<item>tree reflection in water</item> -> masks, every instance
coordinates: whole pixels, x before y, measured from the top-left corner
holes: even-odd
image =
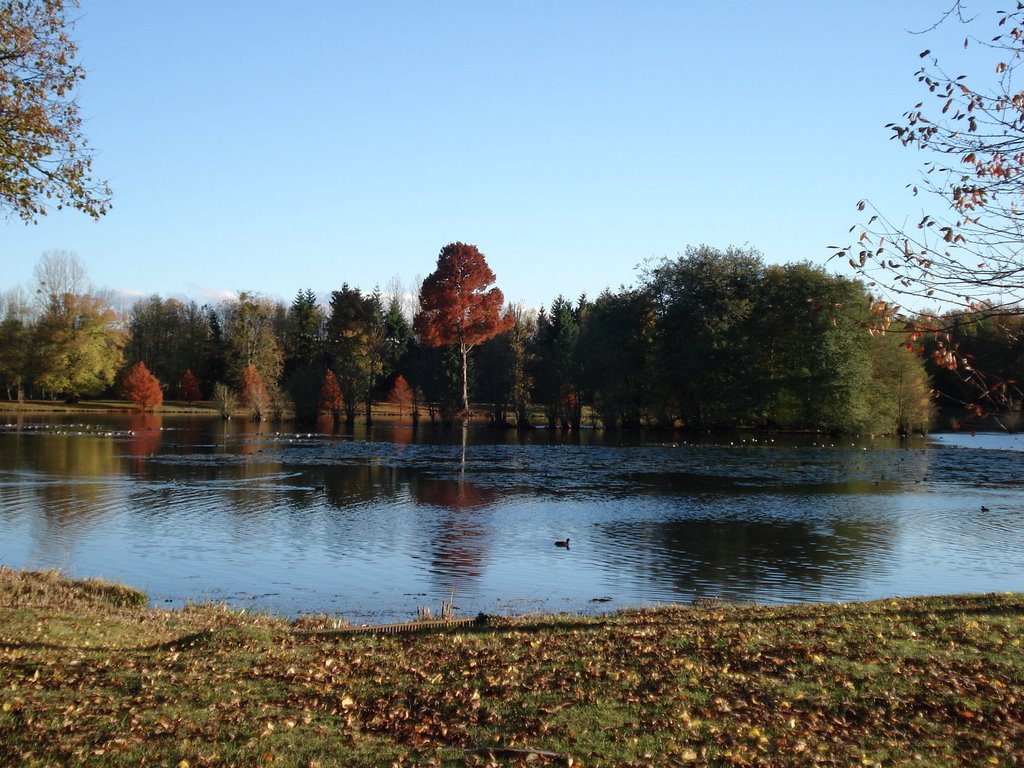
[[[787,445],[743,440],[697,445],[659,436],[539,430],[525,435],[497,431],[395,427],[315,430],[287,425],[148,415],[95,417],[86,429],[80,418],[22,419],[0,428],[0,562],[17,567],[63,567],[74,573],[122,579],[178,602],[211,597],[279,611],[338,610],[351,617],[407,618],[426,602],[435,605],[455,588],[458,606],[466,610],[587,610],[598,596],[598,609],[712,595],[752,600],[849,599],[930,592],[1019,589],[1024,557],[1016,532],[1024,522],[1019,496],[1024,476],[1024,453],[873,440],[839,446],[812,434]],[[572,536],[572,551],[556,550],[551,541]]]
[[[681,599],[710,596],[747,598],[758,593],[765,599],[815,599],[821,595],[823,586],[834,590],[841,584],[854,589],[868,574],[874,560],[887,560],[900,528],[856,514],[847,519],[805,517],[798,504],[785,505],[792,519],[748,520],[738,526],[735,520],[695,517],[689,519],[647,520],[634,523],[611,523],[600,527],[607,540],[605,554],[609,568],[642,568],[650,580],[678,593]],[[779,500],[761,499],[761,504],[777,504]]]

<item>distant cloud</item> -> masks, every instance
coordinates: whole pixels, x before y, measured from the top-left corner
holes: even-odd
[[[192,297],[200,303],[216,303],[222,301],[233,301],[238,299],[238,292],[228,290],[207,288],[193,283],[188,283],[188,290]]]
[[[143,291],[132,289],[104,289],[100,292],[105,298],[105,299],[115,310],[122,311],[130,309],[133,304],[139,300],[149,295]]]
[[[109,289],[114,298],[127,301],[134,301],[149,296],[149,293],[135,289]]]

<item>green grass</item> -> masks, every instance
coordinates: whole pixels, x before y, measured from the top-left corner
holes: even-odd
[[[285,620],[206,605],[179,611],[149,610],[140,594],[128,588],[0,568],[0,765],[374,766],[387,765],[780,766],[1024,766],[1024,596],[1011,594],[902,599],[850,605],[677,608],[625,612],[611,616],[498,619],[487,629],[386,636],[299,633]]]

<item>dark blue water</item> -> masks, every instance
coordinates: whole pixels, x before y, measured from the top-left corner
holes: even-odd
[[[740,435],[694,443],[664,435],[630,436],[589,431],[570,436],[539,430],[525,436],[479,429],[434,432],[395,427],[351,434],[298,433],[278,425],[153,416],[25,418],[0,428],[0,565],[34,568],[58,567],[75,576],[98,576],[147,589],[155,605],[177,606],[206,599],[286,614],[326,612],[357,621],[403,620],[453,597],[459,613],[585,612],[706,597],[763,602],[869,599],[897,595],[1024,590],[1024,444],[1015,436],[953,436],[905,441]],[[569,536],[569,549],[553,546]]]

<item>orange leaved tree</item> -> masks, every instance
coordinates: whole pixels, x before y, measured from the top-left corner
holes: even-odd
[[[388,396],[388,401],[398,405],[399,409],[399,417],[401,418],[403,414],[403,407],[407,405],[412,405],[414,394],[412,389],[403,375],[399,374],[396,378]]]
[[[138,404],[142,411],[154,409],[163,403],[163,394],[159,380],[151,373],[143,362],[140,361],[134,364],[122,380],[122,389],[125,397]]]
[[[468,353],[477,344],[490,339],[508,329],[514,323],[513,318],[500,314],[505,300],[502,293],[497,287],[490,287],[496,279],[483,254],[476,246],[455,242],[445,246],[439,253],[436,270],[425,279],[420,290],[420,310],[414,318],[414,330],[425,343],[434,347],[452,345],[458,348],[462,361],[462,408],[464,414],[468,412]]]
[[[179,385],[179,389],[180,397],[190,403],[200,399],[201,397],[201,392],[198,380],[189,368],[183,375]]]
[[[344,398],[336,377],[333,371],[328,369],[323,378],[320,390],[320,409],[329,411],[336,421],[340,419],[340,412],[344,404]]]
[[[268,401],[268,395],[261,376],[254,365],[247,365],[242,372],[239,390],[239,395],[242,406],[250,410],[253,421],[260,421],[262,417],[262,412]]]

